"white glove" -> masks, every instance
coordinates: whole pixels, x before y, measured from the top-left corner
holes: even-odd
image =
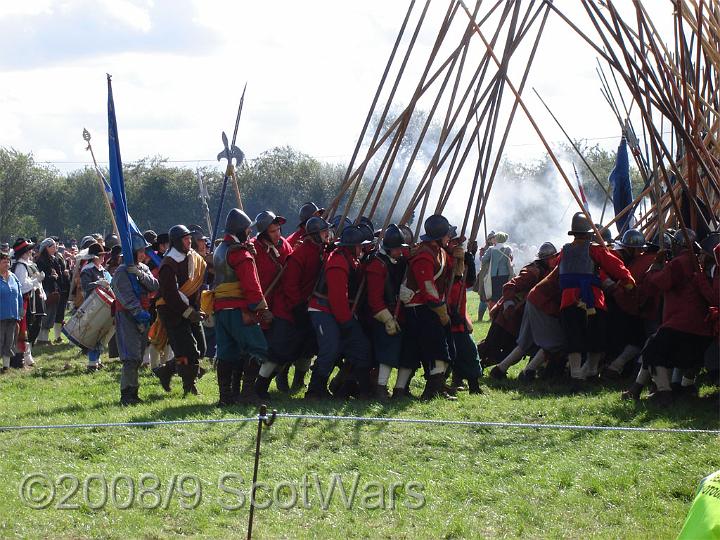
[[[138,276],[143,274],[142,270],[135,265],[129,265],[131,266],[127,266],[127,272],[134,275]]]
[[[99,287],[106,288],[106,289],[110,288],[110,284],[106,279],[102,278],[97,281]]]
[[[36,276],[36,278],[38,282],[42,282],[45,278],[45,274],[43,271],[39,271]]]
[[[404,285],[401,285],[398,296],[400,300],[403,304],[408,304],[412,299],[415,293]]]

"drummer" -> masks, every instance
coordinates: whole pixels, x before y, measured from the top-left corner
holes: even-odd
[[[88,246],[87,253],[84,258],[88,261],[82,269],[80,273],[80,278],[83,295],[86,300],[97,286],[109,290],[111,277],[102,265],[102,257],[106,254],[100,244],[96,242]],[[87,372],[94,372],[101,368],[100,355],[103,349],[103,345],[101,342],[87,352],[88,359]]]
[[[143,402],[138,396],[139,385],[138,369],[142,361],[147,338],[148,329],[152,318],[149,312],[150,302],[148,294],[159,289],[159,283],[145,264],[147,257],[145,251],[150,245],[142,236],[138,235],[132,237],[132,247],[135,265],[120,264],[115,271],[112,283],[112,288],[115,295],[115,314],[116,338],[119,355],[122,365],[120,383],[120,405],[133,405]],[[133,284],[133,275],[137,277],[137,284]]]

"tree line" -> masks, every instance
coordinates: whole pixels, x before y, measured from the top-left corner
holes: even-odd
[[[36,163],[32,155],[0,146],[0,241],[13,242],[16,237],[57,235],[63,239],[78,238],[94,232],[109,234],[112,228],[96,171],[89,167],[65,173]],[[307,200],[327,205],[338,193],[345,174],[346,164],[322,162],[290,147],[278,147],[265,152],[239,167],[237,175],[244,206],[252,214],[267,208],[288,218],[288,232],[296,226],[298,208]],[[205,225],[206,221],[199,195],[198,176],[202,178],[208,191],[210,212],[214,224],[222,186],[223,172],[209,167],[194,169],[172,165],[162,158],[154,157],[123,165],[128,209],[140,228],[161,232],[178,223]],[[553,167],[548,157],[534,162],[504,161],[499,175],[515,182],[543,185]],[[582,146],[583,154],[599,178],[607,185],[607,178],[614,165],[615,154],[597,147]],[[603,191],[578,159],[578,172],[583,180],[588,198],[601,204],[604,199]],[[237,205],[234,188],[228,184],[224,210]],[[633,171],[633,192],[637,194],[640,183],[637,172]],[[357,208],[367,192],[361,188],[353,206]],[[381,204],[377,215],[385,217],[387,207]],[[395,195],[390,185],[385,198]]]

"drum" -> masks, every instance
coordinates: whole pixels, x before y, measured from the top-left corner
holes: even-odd
[[[113,293],[103,288],[97,287],[74,313],[64,326],[62,332],[73,343],[85,350],[93,349],[100,343],[107,343],[114,333],[114,323],[111,309],[114,299]]]

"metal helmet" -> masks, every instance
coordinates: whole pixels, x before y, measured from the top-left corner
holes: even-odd
[[[424,225],[425,234],[420,236],[420,240],[424,242],[438,240],[449,234],[450,226],[448,221],[444,216],[436,214],[437,215],[432,215],[425,220]]]
[[[408,247],[405,237],[402,230],[394,223],[388,226],[385,231],[383,236],[382,243],[384,249],[387,250],[404,247]]]
[[[361,216],[358,220],[358,225],[364,225],[368,226],[371,230],[375,231],[375,229],[373,223],[369,218],[365,216]]]
[[[158,236],[156,232],[152,230],[146,230],[143,234],[143,236],[148,243],[153,244],[157,241]]]
[[[413,244],[415,240],[414,238],[414,234],[411,228],[408,225],[404,224],[399,227],[402,232],[405,244],[409,245]]]
[[[225,232],[242,239],[244,238],[246,230],[256,224],[249,218],[245,212],[237,208],[232,208],[227,215],[225,225]]]
[[[557,250],[555,246],[550,242],[544,242],[540,247],[536,255],[536,260],[544,260],[552,257],[557,255]]]
[[[337,230],[339,227],[340,221],[343,215],[337,214],[330,220],[330,224],[333,229]],[[344,229],[352,225],[352,221],[348,218],[346,217],[344,220],[343,225],[343,229]]]
[[[304,225],[307,221],[318,213],[324,211],[324,209],[320,208],[313,202],[305,202],[301,207],[299,211],[299,217],[300,225]]]
[[[267,210],[257,214],[255,220],[258,233],[262,233],[266,231],[268,227],[272,224],[282,225],[286,223],[286,218],[277,215],[271,211]]]
[[[486,243],[489,243],[494,237],[495,239],[496,234],[494,230],[491,230],[487,235],[486,239]]]
[[[704,252],[713,255],[716,246],[720,245],[720,232],[710,232],[699,244]]]
[[[116,245],[120,244],[119,238],[114,234],[108,234],[104,239],[105,249],[110,249]]]
[[[317,216],[313,216],[307,220],[305,227],[306,232],[304,236],[316,235],[323,231],[328,230],[332,225],[321,217]]]
[[[372,227],[365,223],[360,223],[362,224],[357,225],[363,233],[365,238],[368,242],[374,242],[375,238],[374,230]]]
[[[689,228],[685,230],[689,239],[689,244],[687,241],[685,233],[682,229],[678,230],[673,237],[673,244],[681,248],[691,248],[697,237],[696,232]]]
[[[583,212],[578,212],[573,215],[571,223],[571,230],[567,232],[569,235],[582,234],[588,234],[592,229],[592,223],[588,220]]]
[[[645,236],[637,229],[628,229],[623,235],[618,245],[624,248],[635,248],[640,249],[646,246]]]
[[[612,234],[608,228],[604,228],[604,226],[600,224],[595,224],[595,228],[599,231],[602,238],[605,244],[613,244],[614,240],[613,239]]]
[[[182,241],[183,238],[192,234],[190,230],[186,226],[179,224],[171,227],[168,233],[170,245],[179,251],[184,252],[183,242]]]
[[[360,226],[350,225],[343,228],[339,241],[335,243],[338,246],[359,246],[371,244],[371,241],[366,240],[366,234]]]
[[[150,245],[143,236],[137,234],[133,234],[131,239],[132,243],[132,251],[135,252],[143,250],[151,246]]]
[[[80,249],[84,249],[88,248],[91,244],[95,243],[95,239],[91,236],[90,235],[83,237],[80,244]]]
[[[652,241],[647,243],[648,247],[651,248],[651,251],[666,250],[671,248],[672,242],[672,235],[664,231],[662,241],[660,238],[660,234],[661,233],[657,232],[654,237]]]

